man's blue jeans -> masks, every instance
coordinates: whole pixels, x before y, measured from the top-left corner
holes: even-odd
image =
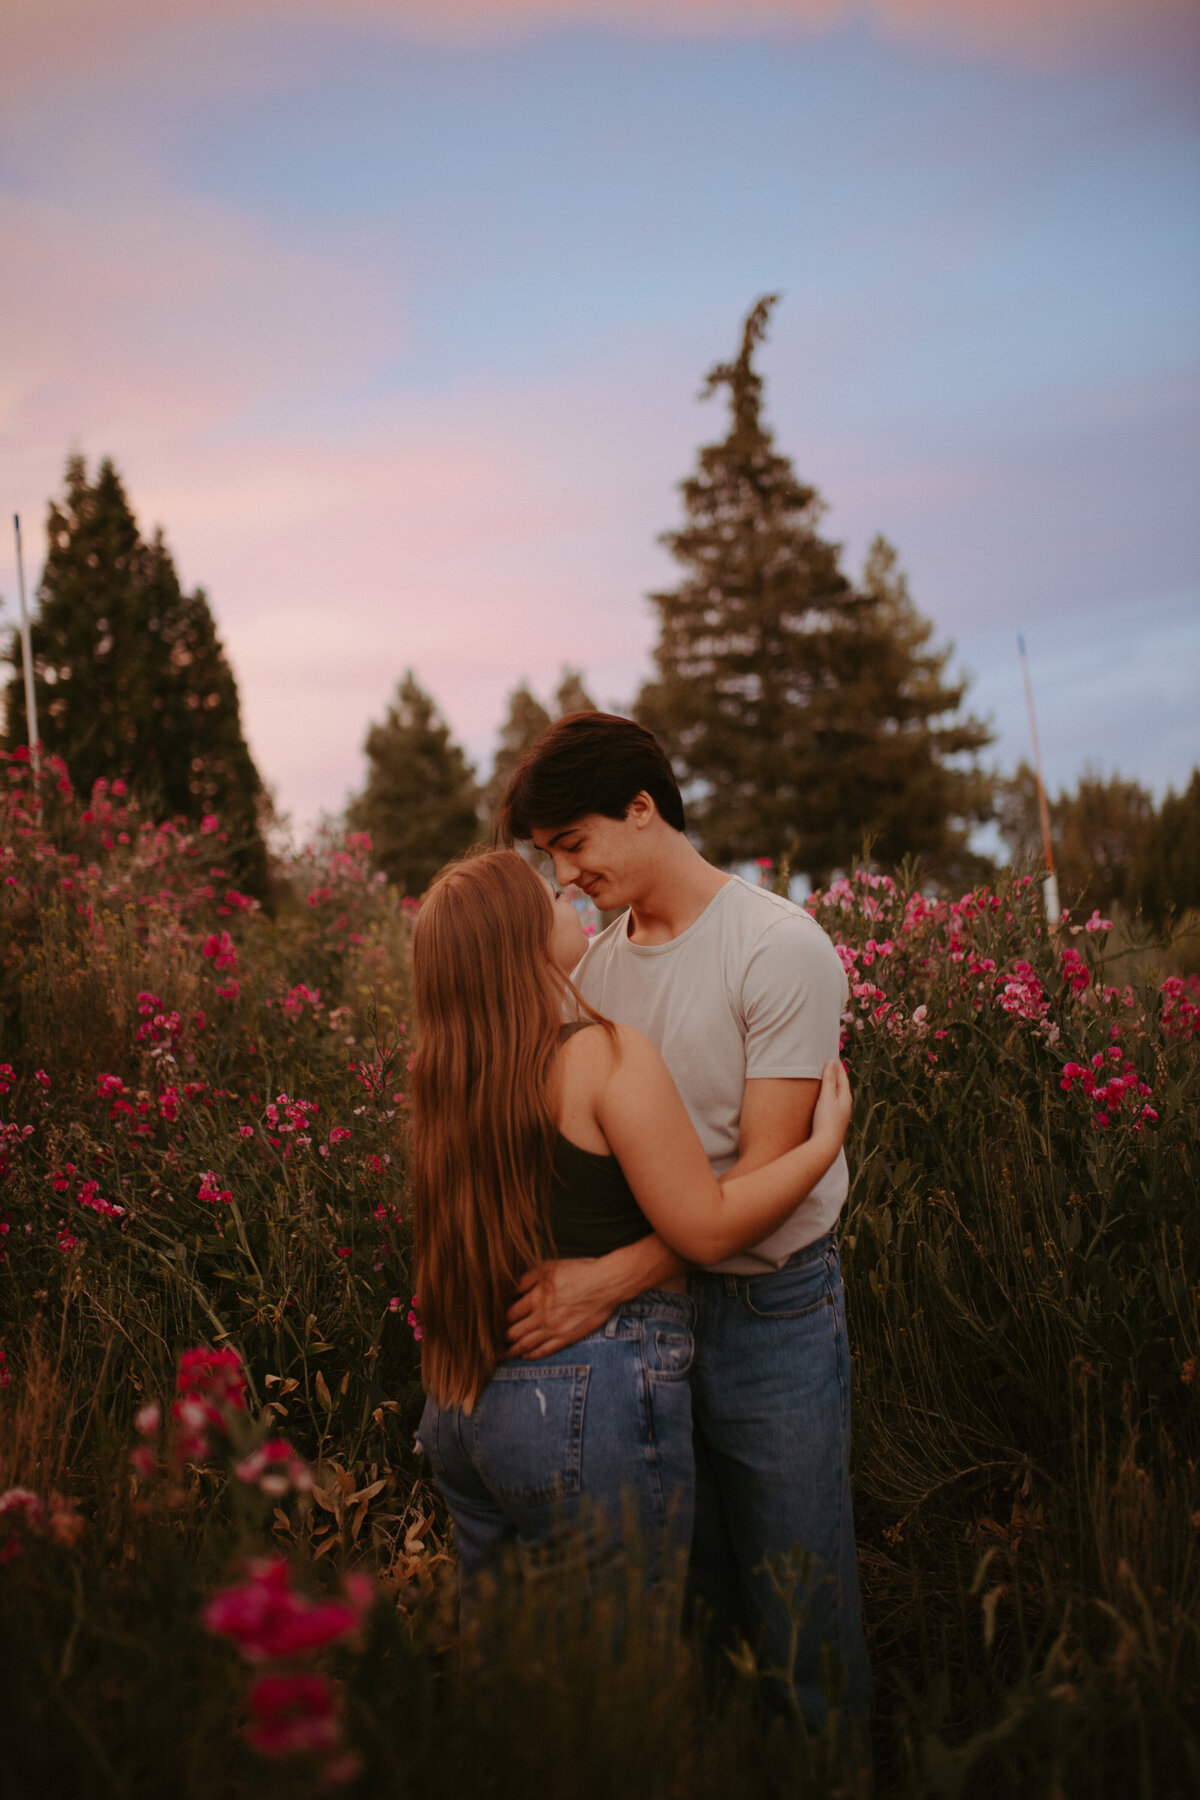
[[[732,1645],[740,1632],[752,1644],[763,1671],[788,1673],[806,1721],[819,1728],[826,1715],[826,1666],[832,1656],[845,1714],[863,1720],[870,1710],[871,1682],[862,1625],[849,1477],[850,1368],[837,1237],[832,1232],[796,1254],[778,1271],[752,1276],[699,1272],[689,1276],[689,1291],[698,1306],[692,1388],[697,1484],[690,1589],[711,1620],[715,1641]],[[809,1572],[790,1589],[791,1610],[763,1564],[793,1557],[798,1548]]]
[[[578,1548],[578,1526],[585,1527],[590,1559],[602,1564],[626,1549],[625,1526],[632,1522],[651,1582],[664,1573],[663,1560],[682,1562],[691,1540],[694,1495],[689,1374],[693,1358],[693,1303],[684,1293],[652,1289],[619,1308],[601,1329],[543,1360],[501,1363],[469,1414],[427,1400],[418,1435],[452,1516],[461,1568],[467,1580],[514,1550],[527,1568],[553,1569],[559,1549]]]

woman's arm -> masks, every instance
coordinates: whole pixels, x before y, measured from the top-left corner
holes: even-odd
[[[839,1063],[825,1065],[810,1138],[761,1169],[717,1182],[674,1083],[658,1051],[636,1031],[619,1026],[619,1051],[611,1051],[596,1097],[596,1119],[650,1224],[666,1245],[688,1261],[711,1265],[765,1236],[784,1220],[830,1168],[841,1148],[850,1117],[849,1081]]]

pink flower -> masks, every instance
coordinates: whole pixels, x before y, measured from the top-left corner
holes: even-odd
[[[154,1436],[160,1428],[162,1416],[161,1406],[156,1402],[149,1402],[138,1409],[134,1416],[134,1426],[139,1435],[143,1437]]]
[[[1084,930],[1090,933],[1101,931],[1108,932],[1113,929],[1112,921],[1102,919],[1098,909],[1094,909],[1092,916],[1084,924]]]
[[[232,1204],[232,1191],[220,1189],[218,1176],[211,1170],[201,1175],[197,1198],[201,1201],[211,1203]]]
[[[92,1210],[106,1218],[118,1218],[124,1215],[124,1208],[100,1196],[98,1190],[99,1183],[94,1180],[90,1180],[83,1183],[77,1196],[77,1203]]]
[[[200,946],[202,956],[213,961],[213,965],[216,970],[233,970],[236,966],[236,948],[228,931],[222,931],[219,935],[215,933],[209,934]]]
[[[284,1439],[275,1439],[267,1442],[245,1459],[234,1465],[234,1472],[244,1483],[257,1485],[263,1493],[273,1497],[283,1497],[291,1488],[300,1493],[310,1491],[314,1484],[309,1467]]]
[[[39,1069],[35,1071],[35,1078],[44,1088],[49,1089],[51,1085],[51,1077],[43,1070]]]
[[[203,1461],[210,1454],[209,1425],[214,1422],[220,1423],[220,1415],[203,1400],[193,1395],[173,1402],[171,1415],[174,1429],[176,1455],[182,1460]]]
[[[10,1512],[33,1532],[40,1529],[45,1510],[38,1495],[28,1487],[12,1487],[4,1494],[0,1494],[0,1515]]]
[[[150,1480],[153,1476],[157,1466],[153,1451],[147,1445],[139,1445],[130,1452],[129,1461],[136,1474],[144,1480]]]
[[[358,1630],[362,1608],[334,1600],[314,1601],[291,1587],[289,1564],[283,1559],[259,1559],[250,1563],[247,1583],[214,1595],[204,1609],[204,1621],[209,1631],[230,1637],[248,1662],[291,1659],[324,1648]]]
[[[176,1392],[188,1399],[195,1399],[203,1406],[205,1418],[214,1423],[221,1423],[221,1409],[244,1410],[246,1379],[241,1360],[236,1350],[229,1348],[217,1350],[199,1346],[184,1353],[180,1360],[176,1384]]]
[[[248,1697],[252,1721],[246,1728],[247,1740],[263,1754],[276,1757],[300,1753],[327,1752],[340,1743],[340,1722],[336,1714],[334,1689],[326,1677],[314,1674],[262,1675],[253,1685]]]
[[[219,830],[219,820],[217,815],[209,814],[202,817],[200,830],[203,835],[211,835]]]

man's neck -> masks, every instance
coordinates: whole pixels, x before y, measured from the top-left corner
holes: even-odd
[[[663,854],[655,858],[652,871],[637,896],[631,899],[628,933],[631,942],[643,945],[663,944],[683,934],[700,916],[721,888],[733,879],[704,860],[681,833],[665,847]]]

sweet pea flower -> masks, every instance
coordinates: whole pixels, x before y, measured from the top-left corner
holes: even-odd
[[[249,1566],[249,1578],[243,1585],[217,1593],[206,1605],[203,1616],[208,1630],[232,1639],[247,1662],[261,1662],[290,1659],[320,1650],[354,1633],[361,1623],[362,1606],[334,1600],[314,1601],[291,1587],[291,1570],[283,1558],[255,1559]]]
[[[248,1698],[251,1720],[246,1729],[247,1740],[264,1755],[278,1757],[299,1753],[321,1753],[334,1749],[340,1741],[340,1722],[336,1716],[334,1688],[326,1677],[314,1674],[262,1675],[252,1686]]]
[[[243,1461],[234,1465],[234,1472],[244,1483],[257,1485],[264,1494],[277,1498],[283,1497],[291,1488],[298,1492],[310,1492],[314,1484],[310,1468],[284,1439],[269,1440]]]

